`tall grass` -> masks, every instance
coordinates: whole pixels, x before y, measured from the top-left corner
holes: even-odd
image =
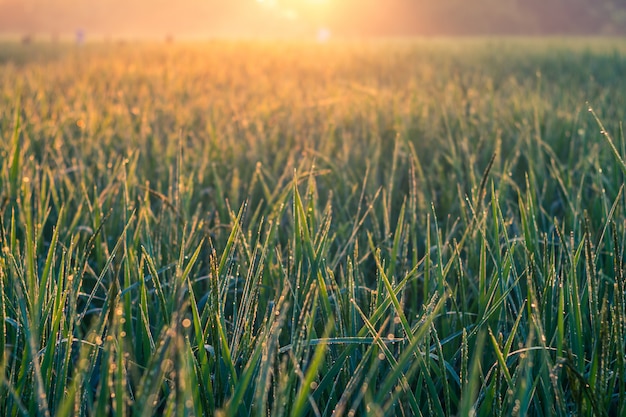
[[[485,40],[330,44],[218,42],[194,45],[90,45],[37,53],[15,46],[3,54],[0,75],[0,228],[0,408],[2,415],[219,415],[223,416],[388,415],[626,415],[626,284],[624,276],[625,217],[624,174],[625,45],[620,41]]]

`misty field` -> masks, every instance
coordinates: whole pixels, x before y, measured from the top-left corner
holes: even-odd
[[[191,44],[0,44],[0,415],[351,416],[626,416],[626,197],[624,189],[626,146],[622,124],[626,116],[626,40],[484,39],[328,43],[219,41]]]

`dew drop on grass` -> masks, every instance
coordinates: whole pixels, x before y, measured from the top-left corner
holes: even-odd
[[[170,359],[165,359],[161,364],[161,369],[162,371],[167,373],[168,372],[173,368],[173,361]]]

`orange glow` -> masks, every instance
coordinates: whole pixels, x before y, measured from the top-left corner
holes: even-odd
[[[33,35],[36,42],[41,36],[72,36],[83,29],[87,40],[100,36],[107,38],[146,37],[164,39],[169,35],[174,39],[189,37],[201,38],[214,37],[291,37],[328,38],[329,34],[340,37],[430,35],[576,33],[591,33],[604,27],[622,33],[625,26],[607,16],[604,26],[596,19],[589,19],[583,8],[570,8],[563,6],[568,2],[550,2],[550,13],[545,12],[538,2],[478,0],[473,1],[453,0],[422,1],[414,0],[89,0],[0,0],[0,35]],[[590,4],[598,0],[583,0]]]
[[[323,26],[327,24],[333,11],[333,7],[339,0],[255,0],[259,5],[273,11],[276,17],[291,21],[298,21],[300,25],[306,25]]]

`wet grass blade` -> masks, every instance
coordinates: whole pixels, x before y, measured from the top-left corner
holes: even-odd
[[[14,119],[14,127],[11,141],[13,149],[13,154],[11,159],[11,163],[9,171],[9,176],[10,192],[11,198],[16,199],[18,194],[20,167],[21,144],[20,137],[20,116],[21,108],[20,101],[18,98]]]

